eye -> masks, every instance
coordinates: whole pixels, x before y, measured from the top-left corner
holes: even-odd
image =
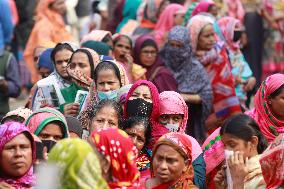
[[[54,139],[57,141],[62,139],[62,136],[54,136]]]
[[[49,135],[47,134],[40,134],[40,137],[44,139],[49,138]]]

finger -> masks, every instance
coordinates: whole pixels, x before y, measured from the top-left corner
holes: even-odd
[[[238,158],[240,163],[244,164],[244,152],[240,152]]]

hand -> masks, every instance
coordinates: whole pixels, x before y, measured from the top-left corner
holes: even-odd
[[[244,152],[235,151],[233,155],[228,158],[228,164],[230,171],[233,183],[234,189],[243,189],[244,187],[244,182],[245,178],[248,173],[248,170],[246,166],[244,156]],[[246,158],[246,162],[248,159],[249,158]]]
[[[1,79],[0,82],[0,92],[5,93],[9,92],[8,91],[8,84],[6,80],[5,79]]]
[[[14,187],[10,185],[5,182],[0,182],[0,189],[16,189]]]
[[[43,160],[46,161],[48,160],[48,155],[47,148],[45,145],[43,148]]]
[[[78,103],[69,103],[71,104],[66,104],[64,107],[64,113],[65,117],[66,115],[70,115],[74,117],[76,117],[79,113],[80,104]]]
[[[125,54],[125,58],[127,62],[127,67],[130,72],[132,70],[133,62],[133,57],[129,54]]]
[[[214,178],[215,185],[216,189],[225,189],[226,187],[226,177],[224,168],[222,166],[222,169],[218,171]]]
[[[251,77],[251,79],[250,77],[244,87],[244,89],[246,92],[250,91],[255,87],[256,81],[255,77]]]

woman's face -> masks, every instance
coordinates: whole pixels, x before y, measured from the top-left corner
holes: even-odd
[[[169,42],[168,42],[170,46],[175,48],[180,49],[184,47],[184,44],[182,42],[175,40],[169,40]]]
[[[107,106],[105,106],[102,108],[97,112],[95,117],[93,118],[91,126],[91,133],[94,129],[107,128],[116,128],[119,126],[118,123],[119,118],[117,113],[115,109],[113,107]]]
[[[81,71],[83,73],[88,77],[91,77],[91,68],[87,54],[86,54],[82,52],[76,52],[73,56],[69,66],[70,66],[70,69],[75,70]]]
[[[213,48],[216,42],[215,39],[215,34],[214,29],[212,24],[209,24],[205,26],[201,31],[198,39],[197,50],[209,51],[210,50]]]
[[[174,15],[174,26],[181,25],[182,25],[182,24],[184,20],[185,14],[183,13],[178,13]]]
[[[270,98],[268,101],[269,107],[272,113],[276,118],[280,120],[284,120],[284,90],[282,90],[280,94],[277,96],[273,98]]]
[[[107,70],[102,70],[98,73],[97,77],[97,81],[96,86],[98,91],[101,91],[106,92],[116,90],[120,88],[120,82],[114,71],[110,69],[105,69]]]
[[[153,169],[155,178],[159,180],[161,184],[162,183],[168,182],[170,181],[174,181],[180,178],[183,173],[187,170],[187,168],[184,157],[177,151],[175,149],[168,145],[160,145],[157,150],[155,155],[153,158]]]
[[[155,63],[157,55],[157,49],[155,47],[151,46],[146,46],[142,48],[140,54],[140,60],[142,65],[147,67],[151,66]]]
[[[242,139],[236,137],[230,134],[226,133],[224,133],[221,137],[221,139],[225,146],[225,149],[228,150],[236,152],[237,151],[242,152],[240,151],[244,152],[244,158],[253,156],[252,151],[252,147],[253,147],[251,142],[247,142]]]
[[[145,126],[142,124],[137,124],[139,125],[135,125],[130,128],[125,129],[125,132],[129,135],[132,140],[134,144],[137,148],[139,152],[141,151],[144,146],[146,141],[145,132]]]
[[[61,77],[66,79],[70,77],[69,76],[66,69],[69,61],[72,55],[72,53],[71,51],[66,49],[63,49],[55,53],[54,60],[56,72],[57,71]]]
[[[19,135],[15,137],[10,141],[6,143],[1,154],[0,159],[0,166],[3,172],[6,176],[15,177],[20,177],[24,175],[30,168],[32,165],[32,145],[30,140],[23,134],[19,134]]]
[[[158,120],[159,120],[160,123],[164,125],[169,124],[179,124],[179,126],[181,126],[183,119],[183,115],[179,114],[162,114],[164,115],[160,115]]]
[[[148,102],[152,103],[152,97],[151,92],[148,86],[144,85],[140,85],[142,86],[138,86],[133,92],[130,98],[129,99],[129,100],[138,99],[136,98],[141,98]]]
[[[116,43],[114,46],[114,52],[113,50],[115,58],[115,59],[121,62],[127,61],[126,60],[125,55],[131,53],[131,46],[128,39],[125,37],[121,37]]]
[[[63,139],[64,136],[62,130],[60,126],[56,123],[50,122],[52,123],[48,123],[41,131],[38,136],[41,140],[52,140],[57,142],[58,141],[62,139]]]

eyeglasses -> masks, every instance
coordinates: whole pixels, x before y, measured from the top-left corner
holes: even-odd
[[[157,56],[157,51],[142,51],[141,53],[145,55]]]

